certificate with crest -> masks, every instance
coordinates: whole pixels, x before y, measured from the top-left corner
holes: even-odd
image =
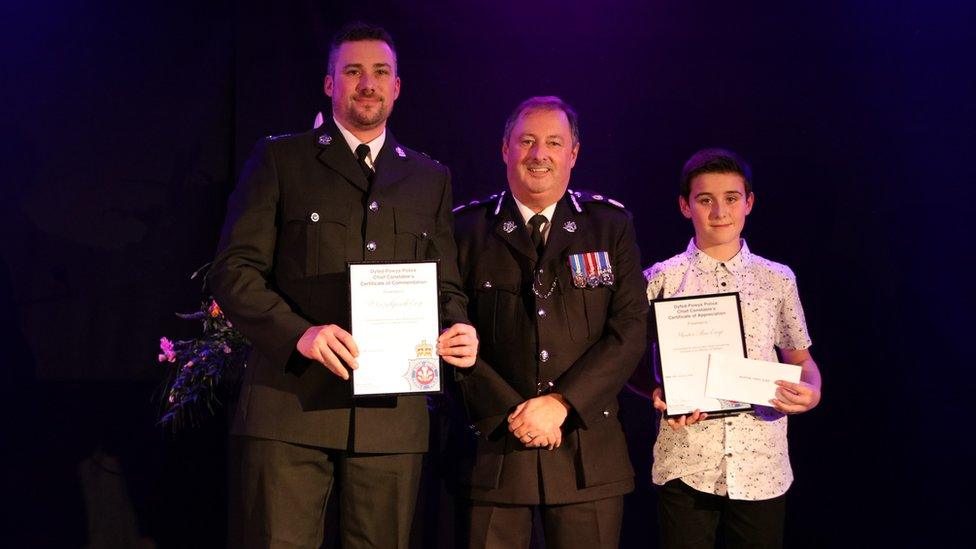
[[[660,378],[663,382],[664,399],[667,404],[666,418],[693,413],[696,409],[715,417],[752,410],[750,403],[706,397],[710,353],[718,353],[731,357],[746,358],[745,338],[738,293],[717,294],[659,299],[652,302],[657,334],[658,363],[660,367]]]
[[[439,334],[438,261],[418,261],[413,262],[383,262],[349,263],[351,322],[352,333],[360,353],[357,359],[359,366],[351,375],[354,396],[367,396],[436,393],[441,391],[441,364],[435,350]]]

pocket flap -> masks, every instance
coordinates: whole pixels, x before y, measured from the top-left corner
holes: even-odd
[[[395,233],[409,233],[414,235],[421,239],[429,238],[433,231],[433,219],[406,210],[394,209],[395,229]]]

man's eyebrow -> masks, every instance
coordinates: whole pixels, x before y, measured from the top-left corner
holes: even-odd
[[[728,190],[730,191],[725,191],[725,194],[736,194],[740,195],[744,194],[740,191],[736,190]]]
[[[713,194],[709,192],[700,192],[696,194],[695,193],[695,198],[703,196],[713,196]]]

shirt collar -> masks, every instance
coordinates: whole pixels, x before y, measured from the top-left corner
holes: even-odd
[[[367,157],[367,162],[370,167],[375,169],[375,161],[385,141],[387,133],[384,126],[383,132],[377,137],[365,144],[370,148],[370,153]],[[335,124],[347,143],[354,156],[357,147],[364,143],[345,128],[333,117]]]
[[[513,194],[512,197],[523,219],[523,222],[527,225],[529,220],[536,214],[533,210],[521,203]],[[546,217],[547,221],[546,225],[551,224],[558,201],[548,206],[538,213]]]
[[[710,256],[701,250],[696,245],[693,237],[689,243],[685,253],[692,265],[703,271],[708,272],[714,271],[723,268],[733,273],[739,272],[748,267],[752,259],[752,255],[746,243],[745,239],[740,239],[741,247],[739,253],[732,258],[726,261],[720,261]]]

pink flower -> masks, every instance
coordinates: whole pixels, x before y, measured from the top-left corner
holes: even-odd
[[[216,318],[222,314],[222,310],[221,309],[215,300],[212,300],[210,305],[208,309],[209,313],[212,318]]]
[[[160,350],[162,351],[158,356],[158,362],[176,362],[176,357],[173,342],[163,336],[160,340]]]
[[[194,364],[195,363],[191,360],[184,364],[182,368],[183,370],[187,370],[191,368]]]
[[[227,345],[225,344],[222,349],[225,354],[229,354],[232,353],[232,349]]]

